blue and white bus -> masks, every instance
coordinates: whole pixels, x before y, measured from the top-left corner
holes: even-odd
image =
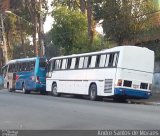
[[[88,95],[91,100],[96,100],[103,97],[111,97],[115,99],[120,100],[118,99],[124,100],[128,98],[139,99],[146,99],[150,97],[151,93],[151,89],[152,81],[154,66],[154,52],[146,48],[139,47],[133,46],[120,46],[122,47],[117,47],[96,52],[87,53],[56,57],[50,59],[50,65],[49,69],[47,73],[46,86],[46,90],[51,92],[54,96],[58,96],[61,94],[65,93],[69,94]]]
[[[27,58],[12,60],[7,63],[3,68],[4,84],[4,88],[6,88],[10,91],[20,90],[21,91],[24,93],[29,93],[32,91],[40,91],[40,93],[44,94],[46,93],[45,89],[46,85],[46,60],[45,58],[35,57],[33,58]]]

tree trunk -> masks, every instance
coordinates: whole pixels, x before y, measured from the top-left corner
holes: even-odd
[[[26,51],[24,43],[24,39],[23,30],[23,24],[21,22],[20,26],[21,24],[20,34],[22,47],[23,49],[24,57],[27,57]]]
[[[87,0],[87,12],[88,26],[88,37],[90,41],[90,44],[92,44],[93,38],[92,25],[92,5],[91,0]]]
[[[82,13],[85,14],[86,9],[86,5],[85,0],[80,0],[80,8]]]
[[[34,26],[33,30],[34,28],[33,32],[32,37],[33,35],[33,40],[34,52],[35,56],[38,56],[38,49],[36,36],[37,34],[37,18],[38,17],[34,16]]]

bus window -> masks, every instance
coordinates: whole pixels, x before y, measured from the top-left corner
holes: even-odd
[[[72,58],[71,66],[70,69],[74,69],[75,68],[76,58]]]
[[[107,54],[105,63],[105,67],[108,67],[110,54]]]
[[[94,68],[96,63],[96,56],[92,56],[91,61],[90,68]]]
[[[9,67],[9,71],[8,69],[9,73],[12,72],[12,66],[14,65],[10,64]]]
[[[84,58],[85,57],[80,57],[79,65],[78,68],[83,68]]]
[[[35,61],[31,61],[30,64],[30,71],[34,70],[35,66]]]
[[[21,62],[22,70],[22,71],[26,71],[26,65],[24,61],[22,64]]]
[[[40,60],[39,67],[42,68],[46,68],[46,63],[45,59],[40,58]]]
[[[100,62],[99,67],[104,67],[105,65],[106,58],[106,54],[104,54],[100,56]]]
[[[68,58],[67,61],[67,69],[70,69],[71,65],[71,63],[72,59],[70,58]]]
[[[96,60],[96,62],[95,67],[99,67],[100,59],[100,55],[97,55]]]
[[[83,68],[87,68],[88,64],[88,61],[89,57],[85,57],[84,60],[84,64]]]
[[[62,68],[60,69],[66,69],[67,59],[63,59],[62,64]]]
[[[26,62],[26,71],[30,71],[30,63],[28,62]]]
[[[111,54],[110,55],[109,60],[108,67],[113,67],[113,63],[114,57],[115,54],[113,53]]]
[[[76,60],[75,65],[75,69],[78,69],[79,63],[79,57],[77,57]]]
[[[118,62],[118,53],[115,53],[113,63],[113,67],[116,67]]]
[[[90,57],[89,55],[88,60],[87,68],[90,68],[91,64],[91,55]]]

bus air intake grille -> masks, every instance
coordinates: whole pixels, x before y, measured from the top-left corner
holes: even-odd
[[[104,93],[111,93],[112,91],[112,86],[113,80],[111,79],[105,79],[104,89]]]

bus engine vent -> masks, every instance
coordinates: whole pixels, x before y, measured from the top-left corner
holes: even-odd
[[[111,79],[105,79],[104,92],[105,93],[111,93],[112,91],[112,84],[113,80]]]

